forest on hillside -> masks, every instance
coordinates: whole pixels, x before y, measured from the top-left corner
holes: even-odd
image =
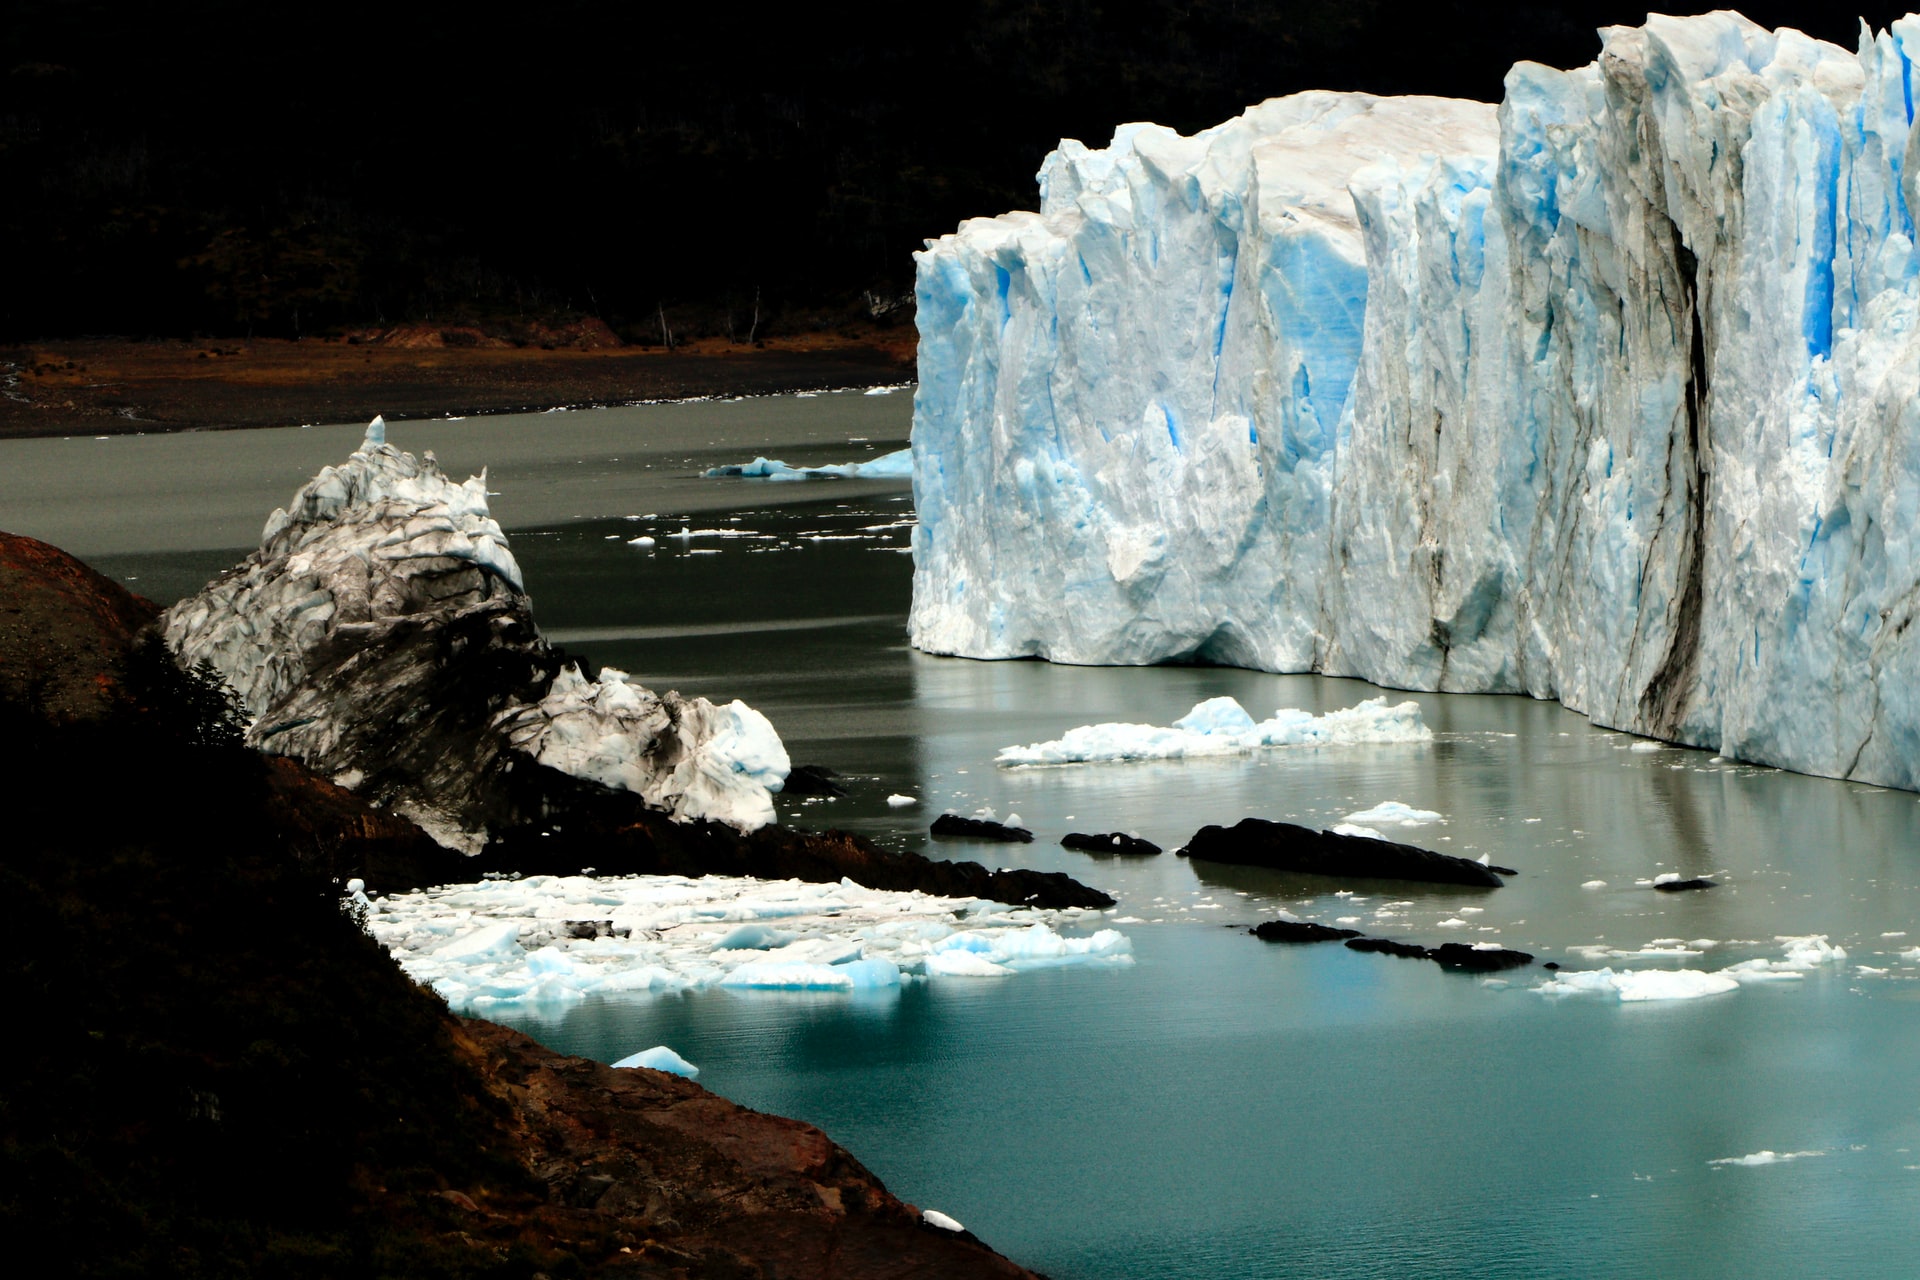
[[[1643,20],[1634,0],[1436,1],[1409,20],[1400,5],[1242,0],[961,0],[770,8],[548,0],[503,22],[447,0],[266,9],[229,0],[128,4],[97,0],[12,0],[0,29],[0,234],[10,263],[0,299],[0,340],[70,336],[305,335],[400,323],[498,325],[597,316],[629,342],[802,327],[899,308],[912,283],[911,253],[964,218],[1034,205],[1036,165],[1063,135],[1103,144],[1117,123],[1148,118],[1192,131],[1265,98],[1312,87],[1498,98],[1503,72],[1516,59],[1577,66],[1597,52],[1596,26]],[[1856,17],[1823,4],[1748,5],[1748,16],[1853,45]],[[1902,8],[1881,4],[1864,16],[1882,26]]]

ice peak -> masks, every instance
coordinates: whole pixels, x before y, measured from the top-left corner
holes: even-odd
[[[372,449],[386,444],[386,427],[383,416],[377,414],[367,426],[362,443],[362,449]]]

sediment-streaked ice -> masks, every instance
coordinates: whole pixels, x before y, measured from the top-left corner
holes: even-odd
[[[1433,734],[1423,723],[1419,704],[1411,699],[1390,707],[1382,696],[1318,716],[1300,709],[1281,708],[1268,720],[1257,722],[1233,697],[1221,696],[1198,703],[1188,714],[1167,727],[1125,723],[1106,723],[1075,727],[1055,740],[1001,749],[996,760],[1002,766],[1040,765],[1137,760],[1162,760],[1239,754],[1276,747],[1427,743]]]
[[[1131,965],[1131,942],[1092,911],[1038,911],[993,902],[868,889],[845,880],[835,885],[737,878],[538,876],[440,887],[377,898],[370,905],[366,927],[414,980],[432,987],[457,1011],[566,1005],[593,994],[714,988],[852,992],[890,989],[914,979],[1008,975],[1041,967]]]

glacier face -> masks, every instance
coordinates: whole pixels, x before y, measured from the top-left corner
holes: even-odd
[[[1189,139],[1152,125],[1126,125],[1104,151],[1066,141],[1041,168],[1042,210],[969,222],[919,255],[920,388],[916,397],[914,643],[933,652],[1109,664],[1195,658],[1260,668],[1360,676],[1388,686],[1552,696],[1601,723],[1804,771],[1920,788],[1920,651],[1909,631],[1920,589],[1920,346],[1913,218],[1917,18],[1862,35],[1855,52],[1721,13],[1604,30],[1599,60],[1572,72],[1518,64],[1500,105],[1315,93],[1270,102]]]
[[[749,831],[775,820],[771,795],[783,785],[790,764],[777,733],[760,713],[736,700],[726,706],[642,688],[611,667],[589,681],[578,665],[540,637],[506,536],[489,514],[484,476],[457,483],[441,472],[431,452],[420,458],[389,445],[377,417],[360,447],[342,465],[326,467],[267,520],[257,552],[161,616],[164,639],[183,665],[206,661],[236,691],[251,719],[247,740],[259,749],[293,757],[415,820],[442,844],[475,853],[485,843],[488,828],[543,818],[546,794],[525,779],[535,763],[582,782],[633,792],[678,820],[715,819]]]

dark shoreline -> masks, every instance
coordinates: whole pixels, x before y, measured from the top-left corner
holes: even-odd
[[[817,335],[752,347],[708,342],[672,351],[630,347],[585,349],[495,348],[355,344],[333,340],[189,343],[87,338],[0,348],[0,439],[169,433],[364,421],[379,413],[390,420],[488,415],[904,384],[916,376],[911,332],[888,331],[848,337]]]

